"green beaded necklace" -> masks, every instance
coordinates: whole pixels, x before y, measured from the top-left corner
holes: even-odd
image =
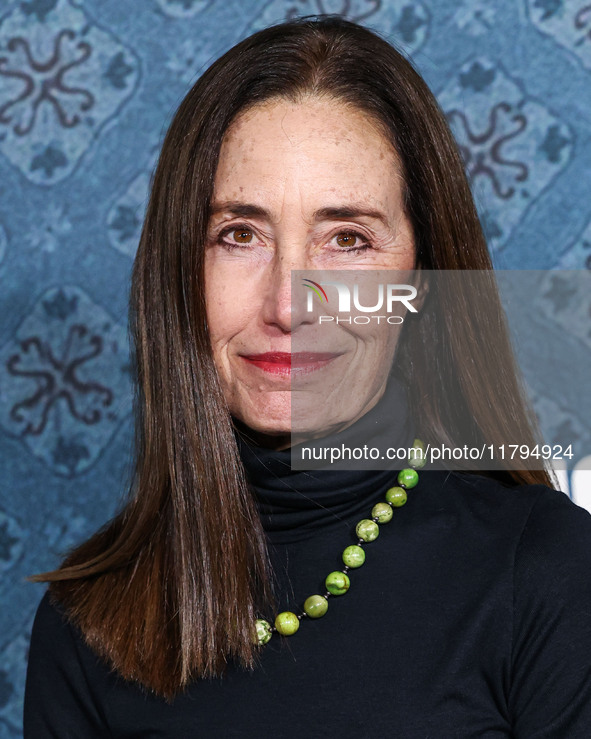
[[[374,541],[379,536],[379,525],[387,523],[393,518],[393,509],[403,506],[407,500],[407,490],[415,487],[418,482],[417,469],[421,469],[426,461],[423,442],[415,438],[409,461],[409,468],[402,469],[397,475],[397,485],[388,489],[385,494],[385,501],[380,501],[373,506],[370,518],[362,519],[356,526],[357,544],[347,546],[341,555],[345,566],[343,570],[331,572],[325,579],[326,593],[322,595],[311,595],[304,601],[303,610],[298,614],[288,610],[280,613],[276,616],[273,627],[267,620],[260,618],[255,621],[256,636],[255,641],[261,646],[268,643],[273,633],[277,632],[284,636],[291,636],[297,632],[302,618],[318,619],[325,615],[328,609],[328,597],[346,594],[350,587],[349,570],[358,568],[365,563],[363,544]]]

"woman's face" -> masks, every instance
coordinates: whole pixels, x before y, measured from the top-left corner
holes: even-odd
[[[292,270],[307,270],[307,277],[318,282],[319,270],[413,270],[415,257],[412,229],[403,209],[401,171],[395,151],[371,117],[337,99],[310,97],[298,103],[277,99],[247,110],[234,122],[224,138],[216,174],[206,253],[205,278],[208,325],[217,369],[231,414],[260,434],[272,436],[271,445],[284,447],[292,428],[292,409],[297,404],[299,414],[314,411],[314,435],[320,436],[351,424],[377,402],[385,387],[400,327],[390,325],[318,324],[318,313],[306,312],[306,287],[292,287]]]

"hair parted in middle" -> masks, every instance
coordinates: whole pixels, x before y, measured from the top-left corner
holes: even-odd
[[[264,29],[237,44],[209,67],[184,98],[166,134],[156,171],[132,276],[130,303],[130,329],[134,347],[136,443],[133,479],[119,513],[88,540],[69,551],[59,569],[30,577],[34,582],[50,581],[50,596],[81,629],[89,645],[123,676],[170,700],[194,678],[220,674],[230,659],[246,667],[255,666],[258,649],[252,638],[255,614],[273,607],[273,589],[265,536],[238,452],[233,426],[213,361],[204,294],[204,256],[214,180],[222,142],[229,127],[244,111],[278,98],[297,102],[313,95],[335,99],[335,115],[342,114],[343,106],[353,106],[375,120],[397,153],[404,181],[404,204],[414,232],[417,266],[425,270],[491,270],[490,258],[457,147],[444,116],[426,84],[406,58],[378,34],[337,16],[294,20]],[[449,312],[458,308],[443,295],[428,295],[432,310],[425,310],[403,339],[416,361],[412,367],[400,367],[411,389],[411,412],[420,416],[421,434],[427,443],[453,442],[454,433],[444,420],[455,416],[449,398],[461,398],[473,422],[474,439],[494,443],[514,437],[527,444],[533,433],[513,365],[498,295],[491,275],[480,312],[465,297],[465,318],[460,325]],[[505,481],[549,483],[548,475],[544,472],[506,472]],[[432,367],[434,355],[445,358],[444,366]],[[435,376],[440,385],[425,387]],[[473,351],[487,345],[488,352]]]

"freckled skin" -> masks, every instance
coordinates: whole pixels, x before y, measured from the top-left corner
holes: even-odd
[[[384,389],[398,338],[398,327],[317,326],[317,319],[291,305],[291,270],[315,270],[413,270],[415,261],[413,234],[402,204],[402,182],[397,155],[375,121],[362,112],[335,99],[309,97],[297,103],[279,99],[249,109],[234,122],[224,138],[215,179],[213,204],[235,201],[264,207],[270,217],[239,216],[223,211],[211,216],[205,264],[206,307],[214,357],[230,412],[278,449],[291,444],[293,389],[316,411],[319,435],[348,426],[376,404]],[[305,350],[339,352],[332,380],[306,390],[308,396],[288,380],[280,381],[249,365],[241,356],[272,351],[288,352]],[[384,215],[384,221],[364,216],[341,219],[316,219],[319,209],[359,203]],[[241,249],[228,249],[217,242],[222,229],[234,225],[238,234],[247,228],[252,237]],[[338,247],[337,233],[358,232],[371,243],[373,248],[353,253]],[[234,235],[223,237],[235,243]]]

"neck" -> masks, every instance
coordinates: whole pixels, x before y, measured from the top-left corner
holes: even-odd
[[[240,454],[251,489],[255,497],[263,525],[273,543],[283,543],[310,537],[326,526],[339,525],[349,516],[363,513],[368,501],[393,485],[398,470],[405,465],[402,461],[394,460],[388,469],[384,469],[384,463],[376,467],[363,467],[357,462],[354,467],[345,468],[332,464],[316,467],[298,467],[293,464],[299,447],[275,448],[259,444],[257,434],[239,422],[235,422],[235,432]],[[386,435],[390,446],[400,447],[410,445],[414,437],[414,431],[409,422],[404,389],[399,383],[388,383],[385,394],[372,409],[342,432],[320,440],[319,445],[356,445],[360,438],[371,446],[376,435]]]

